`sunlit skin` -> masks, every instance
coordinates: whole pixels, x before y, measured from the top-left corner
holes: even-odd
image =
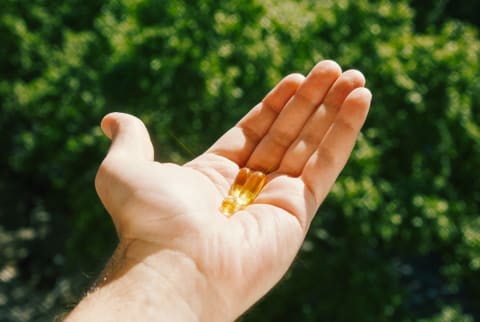
[[[115,113],[107,115],[100,124],[113,143],[98,172],[96,183],[98,195],[111,216],[119,237],[119,245],[97,288],[79,304],[67,320],[80,321],[102,315],[102,321],[148,321],[233,321],[257,301],[279,281],[293,261],[303,241],[313,218],[346,163],[369,110],[371,95],[360,72],[355,70],[342,71],[338,64],[332,61],[321,61],[305,76],[293,73],[283,79],[252,109],[203,154],[184,165],[155,162],[153,149],[147,130],[140,120],[127,114]],[[229,217],[224,216],[219,208],[242,167],[268,172],[265,185],[253,203]]]

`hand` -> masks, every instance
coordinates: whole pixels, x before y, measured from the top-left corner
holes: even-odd
[[[278,83],[275,88],[234,127],[227,132],[206,152],[183,166],[154,162],[153,151],[147,130],[141,121],[131,115],[116,113],[107,115],[102,122],[102,129],[112,141],[111,147],[98,172],[96,183],[98,194],[113,220],[120,240],[119,250],[105,277],[106,285],[136,270],[144,270],[152,281],[158,278],[190,311],[192,318],[201,321],[231,321],[239,316],[277,283],[291,264],[303,241],[314,215],[347,161],[369,109],[371,94],[364,86],[365,80],[360,72],[353,70],[343,72],[334,61],[322,61],[315,66],[306,78],[298,74],[289,75]],[[244,166],[257,170],[268,171],[267,183],[252,205],[228,218],[218,210],[239,169]]]

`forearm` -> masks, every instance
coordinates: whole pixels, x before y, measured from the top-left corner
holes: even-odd
[[[69,322],[80,321],[177,321],[181,322],[202,321],[208,320],[209,311],[205,306],[204,300],[205,298],[206,282],[194,263],[181,253],[169,250],[155,251],[147,245],[131,244],[119,246],[96,286],[80,303],[65,320]],[[130,253],[138,254],[134,258],[130,257]]]

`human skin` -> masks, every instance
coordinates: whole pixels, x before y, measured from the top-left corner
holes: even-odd
[[[303,241],[313,218],[347,161],[369,110],[371,95],[360,72],[355,70],[342,71],[336,62],[326,60],[318,63],[307,76],[292,74],[280,81],[265,98],[203,154],[182,166],[154,161],[154,151],[146,128],[140,120],[128,114],[112,113],[103,118],[101,125],[104,132],[113,142],[97,174],[96,189],[117,230],[119,244],[97,285],[67,317],[67,321],[234,321],[278,282],[289,268]],[[243,166],[268,172],[266,185],[252,204],[228,218],[218,210],[239,169]]]

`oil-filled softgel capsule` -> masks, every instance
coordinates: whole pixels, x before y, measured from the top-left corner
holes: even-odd
[[[222,213],[229,217],[238,211],[243,209],[253,202],[260,192],[265,184],[266,178],[265,173],[258,171],[254,171],[244,167],[240,169],[231,187],[227,196],[223,201],[220,208]]]

